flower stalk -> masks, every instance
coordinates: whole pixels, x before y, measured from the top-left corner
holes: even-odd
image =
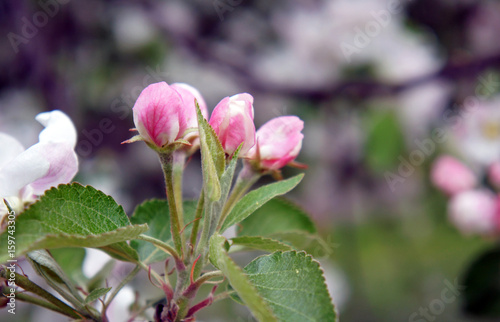
[[[166,152],[164,153],[159,153],[161,163],[164,175],[165,182],[166,186],[166,192],[169,208],[170,214],[171,232],[177,254],[183,254],[183,246],[184,244],[182,236],[180,232],[181,226],[177,203],[176,200],[180,197],[176,198],[175,196],[174,179],[173,171],[174,165],[174,152]]]

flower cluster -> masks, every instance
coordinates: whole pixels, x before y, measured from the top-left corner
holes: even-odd
[[[496,235],[500,234],[500,198],[498,194],[500,187],[500,114],[498,108],[500,101],[500,96],[495,96],[485,100],[477,100],[467,108],[450,124],[449,133],[451,137],[449,148],[454,154],[459,156],[460,160],[446,155],[440,157],[435,161],[431,174],[431,179],[434,185],[450,197],[448,208],[448,215],[451,221],[465,234]]]
[[[227,155],[232,156],[237,148],[242,145],[239,156],[247,160],[247,164],[257,171],[266,172],[275,172],[295,160],[301,148],[303,136],[301,132],[303,128],[303,122],[297,116],[284,116],[275,118],[266,123],[257,131],[255,130],[254,117],[253,97],[247,93],[242,93],[222,99],[215,107],[208,122],[215,132]],[[169,85],[164,82],[149,85],[143,90],[133,107],[134,123],[139,134],[128,142],[140,140],[144,141],[152,148],[158,151],[185,149],[192,151],[198,146],[197,120],[195,104],[198,104],[205,119],[208,114],[206,104],[199,92],[188,84],[176,83]]]
[[[446,155],[438,158],[434,164],[431,173],[431,179],[434,185],[450,197],[448,208],[448,215],[450,220],[459,230],[465,234],[494,235],[500,233],[500,195],[493,190],[500,188],[500,162],[495,162],[491,164],[486,174],[488,185],[480,185],[479,174],[475,172],[465,164],[453,157]]]
[[[167,280],[159,286],[165,293],[167,305],[159,304],[156,309],[155,321],[193,320],[195,312],[211,304],[216,287],[204,301],[191,306],[190,301],[197,293],[200,285],[196,280],[201,273],[200,269],[208,263],[209,244],[216,234],[224,232],[226,222],[236,223],[227,220],[235,206],[262,175],[269,174],[279,178],[281,168],[294,162],[302,146],[303,134],[303,122],[297,116],[283,116],[272,119],[256,131],[254,123],[254,99],[249,93],[241,93],[222,99],[215,107],[209,119],[206,105],[199,92],[189,85],[176,83],[169,85],[163,82],[150,85],[142,91],[133,108],[134,121],[138,135],[125,142],[143,141],[158,153],[164,174],[169,211],[170,230],[174,247],[163,246],[175,260],[178,273],[177,287],[173,288]],[[203,185],[189,237],[184,232],[185,223],[181,187],[184,163],[188,156],[201,146]],[[233,185],[233,177],[236,167],[236,156],[244,160],[244,165]],[[201,225],[202,231],[198,234]]]

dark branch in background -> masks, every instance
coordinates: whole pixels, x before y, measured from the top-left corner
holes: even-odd
[[[453,81],[464,78],[475,78],[482,72],[489,68],[500,68],[500,53],[487,57],[473,57],[469,60],[457,62],[450,59],[448,63],[439,70],[428,75],[396,84],[385,83],[374,79],[363,79],[345,80],[315,88],[296,87],[285,84],[267,83],[263,80],[258,79],[251,72],[251,58],[244,61],[236,61],[230,57],[223,57],[214,50],[211,42],[199,34],[189,34],[181,33],[169,27],[158,14],[159,10],[155,10],[154,4],[147,5],[148,13],[157,24],[164,36],[172,41],[178,49],[187,52],[202,63],[216,65],[228,72],[245,90],[257,93],[275,94],[297,99],[316,101],[325,101],[333,98],[362,99],[374,97],[395,95],[412,88],[434,80],[444,80]],[[213,16],[209,18],[211,24],[224,24]],[[200,25],[207,25],[207,22],[200,21]],[[212,26],[212,30],[218,29]]]
[[[367,98],[394,95],[406,90],[433,80],[440,79],[455,81],[462,78],[474,78],[486,69],[494,67],[500,68],[500,53],[487,57],[478,58],[472,56],[467,60],[458,61],[453,58],[440,70],[427,76],[396,84],[385,83],[375,79],[345,79],[316,88],[291,86],[286,84],[270,83],[263,79],[258,79],[252,72],[252,58],[250,54],[242,59],[224,55],[214,49],[214,43],[222,39],[221,31],[229,26],[228,19],[220,21],[214,8],[210,5],[205,5],[201,10],[200,3],[191,3],[191,10],[196,20],[198,30],[188,34],[179,31],[166,22],[157,2],[149,0],[141,0],[139,4],[156,24],[163,33],[164,37],[172,41],[175,48],[192,56],[202,63],[209,65],[217,65],[220,72],[231,76],[243,89],[250,92],[280,95],[292,98],[317,102],[325,101],[335,98],[362,100]],[[0,63],[6,73],[0,75],[0,88],[7,88],[11,86],[31,86],[40,90],[45,98],[48,106],[68,110],[73,103],[73,93],[69,93],[64,74],[56,69],[54,63],[48,64],[61,51],[68,57],[75,57],[79,47],[86,43],[86,37],[95,37],[98,30],[103,42],[112,37],[109,30],[102,26],[89,27],[79,25],[77,19],[73,19],[69,4],[42,29],[40,33],[26,45],[21,45],[21,51],[14,59],[5,60]],[[424,18],[424,24],[432,28],[449,53],[457,52],[455,46],[462,46],[464,40],[451,44],[446,39],[464,39],[463,35],[464,25],[460,28],[450,28],[437,22],[427,21],[428,6],[411,6],[409,11],[418,24]],[[31,17],[38,7],[29,8],[21,2],[12,1],[0,6],[0,14],[6,21],[0,25],[7,31],[19,31],[15,26],[22,16]],[[439,16],[434,12],[433,17],[453,15],[453,23],[463,22],[475,10],[473,6],[463,8],[441,7]],[[251,3],[255,5],[256,1],[247,1],[227,15],[237,15],[239,11],[247,10]],[[114,58],[109,61],[129,64],[122,55],[122,60]],[[112,52],[107,55],[120,57],[119,53]],[[258,12],[264,17],[268,12]],[[456,31],[458,35],[448,35]],[[9,45],[3,49],[11,50]]]

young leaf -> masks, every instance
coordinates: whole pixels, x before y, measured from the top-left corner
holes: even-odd
[[[231,285],[236,291],[241,299],[247,306],[256,318],[260,321],[277,321],[269,307],[263,300],[261,296],[257,292],[255,288],[249,281],[248,277],[243,272],[241,268],[236,265],[232,259],[228,256],[225,245],[227,242],[224,237],[216,233],[210,238],[209,259],[213,265],[223,272]]]
[[[34,269],[40,276],[44,278],[47,283],[64,298],[75,306],[79,310],[83,309],[83,299],[73,283],[63,271],[59,265],[50,254],[47,250],[35,250],[27,254],[26,257]]]
[[[303,178],[303,173],[286,180],[275,182],[259,188],[250,192],[241,199],[235,206],[229,214],[223,224],[220,231],[223,232],[231,226],[242,221],[274,197],[285,194],[294,188]]]
[[[49,189],[43,197],[16,218],[16,256],[20,256],[32,250],[68,247],[90,247],[101,248],[116,258],[131,261],[137,260],[138,254],[125,241],[131,239],[147,230],[147,225],[132,225],[122,208],[109,196],[89,186],[85,187],[76,183]],[[0,249],[7,249],[9,234],[5,230],[0,236]],[[0,262],[5,262],[9,257],[8,253],[2,252],[0,256]]]
[[[160,200],[156,199],[146,201],[136,208],[130,220],[134,224],[148,224],[149,230],[144,234],[155,238],[173,245],[171,240],[170,221],[169,209],[167,200]],[[166,253],[160,250],[152,244],[148,242],[140,240],[132,240],[130,244],[139,254],[139,258],[146,264],[152,263],[165,260],[168,256]],[[196,207],[196,201],[185,201],[183,205],[186,222],[189,222],[193,220]],[[184,229],[187,235],[191,229],[191,225]]]
[[[213,161],[215,168],[217,172],[217,176],[220,178],[225,169],[226,164],[225,161],[225,153],[223,148],[214,130],[203,116],[197,104],[197,114],[199,127],[200,137],[201,141],[205,143],[209,149],[210,155]]]
[[[247,237],[247,236],[231,238],[232,246],[231,250],[233,250],[233,246],[240,246],[244,248],[248,248],[266,251],[266,252],[285,251],[292,250],[291,246],[284,244],[279,241],[269,238],[265,238],[258,236]]]
[[[54,259],[60,266],[62,269],[75,284],[82,284],[87,282],[87,279],[83,273],[82,268],[86,253],[84,248],[77,248],[73,247],[71,248],[62,248],[54,249],[50,250],[50,253]]]
[[[95,301],[101,297],[107,294],[112,288],[110,287],[108,288],[101,288],[93,290],[85,299],[85,304],[87,304],[91,303]]]
[[[303,252],[287,251],[289,252],[279,252],[259,257],[247,265],[244,269],[250,281],[257,289],[260,294],[271,308],[276,316],[281,321],[337,321],[337,316],[325,283],[322,270],[317,262]]]
[[[221,196],[219,200],[212,203],[211,208],[207,211],[208,215],[206,219],[209,226],[209,235],[213,234],[216,230],[217,225],[220,219],[221,214],[228,197],[231,188],[240,150],[241,150],[242,144],[235,151],[231,160],[228,166],[225,170],[220,178]],[[212,218],[208,217],[212,214]]]
[[[225,154],[221,144],[212,128],[204,118],[197,104],[197,114],[199,127],[200,143],[200,148],[202,160],[202,167],[205,195],[210,201],[216,201],[220,199],[221,195],[221,189],[219,179],[224,171],[225,167]]]
[[[243,144],[241,144],[235,151],[231,160],[228,166],[223,173],[220,178],[221,190],[221,199],[217,202],[216,207],[216,213],[219,213],[222,209],[227,199],[230,190],[232,185],[234,173],[236,168],[239,153]]]

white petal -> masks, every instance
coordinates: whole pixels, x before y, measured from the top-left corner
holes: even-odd
[[[1,168],[20,154],[25,150],[21,143],[13,137],[7,134],[0,132],[0,168]]]
[[[70,144],[61,142],[62,143],[39,143],[35,145],[39,152],[41,158],[49,162],[50,166],[48,170],[44,176],[36,180],[31,184],[34,194],[41,195],[48,189],[64,183],[69,183],[77,173],[78,169],[78,161],[77,156]]]
[[[21,189],[27,185],[46,175],[50,167],[50,163],[42,157],[39,144],[36,144],[20,154],[2,167],[0,170],[0,196],[1,198],[13,196],[18,196]]]
[[[83,264],[83,272],[86,277],[90,279],[96,274],[111,260],[110,256],[103,252],[103,251],[91,248],[85,248],[86,254]]]
[[[46,127],[44,130],[42,130],[39,136],[39,141],[44,143],[51,142],[66,142],[70,144],[73,148],[76,146],[77,137],[77,133],[75,128],[70,118],[65,114],[58,110],[53,111],[41,113],[36,116],[36,120]]]
[[[122,288],[111,303],[108,310],[108,317],[110,321],[122,322],[123,321],[129,321],[130,315],[129,307],[134,303],[135,299],[135,292],[133,288],[127,285]]]

